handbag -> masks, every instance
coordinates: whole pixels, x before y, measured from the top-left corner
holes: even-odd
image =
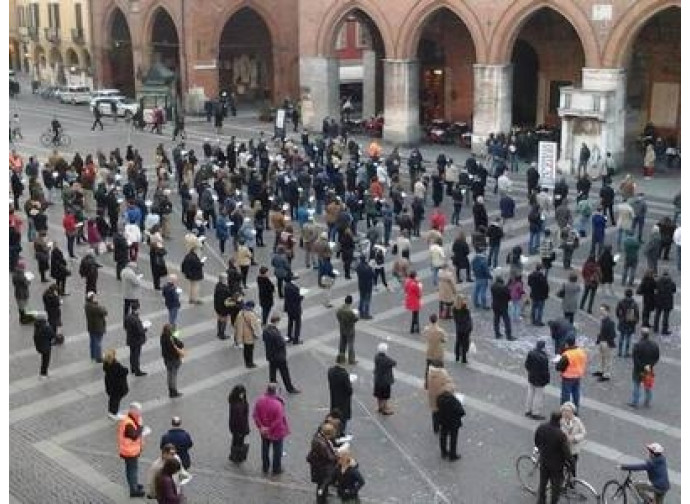
[[[655,376],[652,370],[643,372],[642,381],[643,386],[646,390],[650,390],[653,389],[655,380]]]

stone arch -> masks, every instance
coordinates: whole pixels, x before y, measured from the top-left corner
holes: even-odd
[[[217,22],[215,32],[215,47],[220,47],[224,29],[226,25],[232,18],[236,14],[244,8],[252,9],[262,20],[268,29],[271,38],[271,42],[275,53],[275,48],[284,47],[284,42],[281,36],[281,32],[278,26],[278,22],[271,13],[259,3],[252,0],[247,0],[228,6],[216,15]]]
[[[85,71],[90,72],[92,71],[92,60],[91,55],[88,49],[84,48],[82,52],[82,60],[83,62],[82,67],[83,67]]]
[[[391,33],[391,28],[386,20],[385,16],[376,3],[369,0],[352,0],[345,3],[339,8],[328,12],[326,16],[322,19],[319,30],[317,34],[317,55],[322,56],[330,56],[333,54],[337,33],[344,19],[352,12],[361,12],[364,16],[376,29],[381,38],[385,54],[384,58],[391,58],[395,56],[395,47]]]
[[[608,68],[620,68],[625,66],[636,38],[643,26],[655,15],[667,9],[674,8],[681,8],[681,0],[640,0],[620,17],[607,40],[602,53],[602,66]]]
[[[488,63],[493,64],[502,64],[510,61],[514,44],[524,25],[536,12],[543,8],[551,9],[565,18],[572,26],[579,38],[585,57],[585,66],[589,68],[600,68],[600,62],[599,48],[596,35],[586,14],[572,0],[529,0],[515,2],[504,12],[496,24],[490,42]]]
[[[104,41],[102,46],[103,54],[101,61],[102,73],[101,77],[103,85],[120,89],[126,96],[134,96],[136,89],[133,46],[135,34],[126,15],[127,9],[120,6],[118,2],[114,2],[103,18],[103,31],[101,35]]]
[[[57,47],[53,47],[50,51],[49,54],[49,62],[50,66],[61,65],[62,65],[64,60],[62,55]]]
[[[445,8],[451,12],[465,25],[471,36],[475,50],[476,60],[483,63],[488,56],[488,49],[485,36],[481,28],[481,23],[472,9],[466,5],[464,1],[451,3],[447,0],[436,0],[428,3],[418,3],[416,8],[409,12],[402,24],[397,42],[397,55],[404,59],[415,59],[420,38],[428,21],[440,10]]]
[[[126,21],[130,37],[133,41],[134,34],[130,28],[130,23],[126,13],[128,10],[126,6],[120,4],[120,2],[116,0],[111,3],[106,10],[105,14],[101,20],[100,34],[106,44],[110,43],[110,38],[112,34],[113,23],[114,23],[119,12]]]
[[[66,66],[70,68],[73,67],[80,68],[80,61],[78,53],[72,48],[70,47],[65,50],[65,56]]]

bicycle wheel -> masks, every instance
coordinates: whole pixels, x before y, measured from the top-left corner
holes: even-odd
[[[538,465],[534,459],[529,455],[521,455],[516,459],[515,466],[518,479],[523,488],[535,496],[536,494],[539,482],[539,474]]]
[[[602,504],[627,504],[627,499],[626,488],[616,480],[610,480],[604,485],[601,496],[601,500]]]
[[[46,133],[41,134],[40,139],[41,144],[45,147],[51,147],[53,143],[53,137],[51,133],[50,133],[44,132]]]
[[[565,502],[574,503],[599,503],[599,497],[595,489],[590,484],[583,480],[573,478],[568,486],[565,487],[562,493],[562,498]]]
[[[71,143],[71,139],[69,135],[63,133],[60,137],[60,145],[63,147],[69,147]]]

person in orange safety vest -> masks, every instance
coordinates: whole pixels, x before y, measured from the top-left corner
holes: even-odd
[[[561,404],[571,400],[579,412],[580,392],[580,384],[581,378],[586,374],[587,360],[587,355],[584,349],[576,345],[575,335],[571,335],[566,340],[566,346],[561,355],[559,360],[556,365],[556,369],[561,372]]]
[[[126,477],[130,490],[130,497],[145,497],[144,486],[138,483],[138,461],[142,452],[143,444],[143,438],[147,434],[148,428],[144,427],[141,413],[142,405],[136,401],[130,404],[128,412],[119,422],[117,432],[118,448],[120,457],[124,459],[125,463]]]

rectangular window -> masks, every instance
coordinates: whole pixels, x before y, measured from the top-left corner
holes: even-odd
[[[347,44],[347,21],[341,25],[341,26],[336,39],[336,50],[341,50],[346,48]]]
[[[356,38],[358,47],[362,48],[366,48],[370,46],[370,45],[368,28],[358,21],[356,25],[356,30],[357,36]]]
[[[82,11],[82,7],[81,3],[76,3],[75,6],[75,25],[78,30],[82,31],[83,29]]]
[[[49,25],[52,28],[60,28],[59,3],[48,3]]]
[[[19,6],[17,8],[17,12],[18,26],[21,27],[25,26],[24,21],[24,14],[23,7]]]
[[[40,17],[39,4],[37,3],[34,3],[30,4],[30,14],[31,26],[35,28],[39,28],[40,26]]]

